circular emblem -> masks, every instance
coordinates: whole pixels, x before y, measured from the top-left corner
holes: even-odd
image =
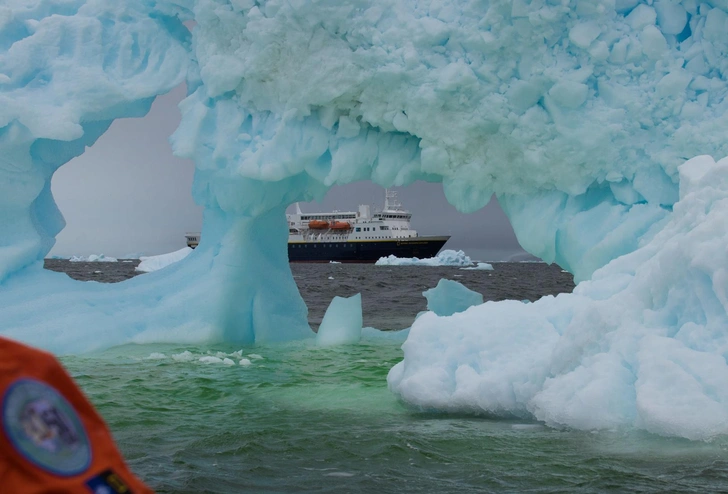
[[[59,476],[72,476],[82,473],[89,467],[91,458],[91,446],[82,422],[72,405],[54,388],[42,382],[32,379],[20,379],[12,384],[7,390],[3,399],[3,427],[11,443],[21,455],[36,466]]]

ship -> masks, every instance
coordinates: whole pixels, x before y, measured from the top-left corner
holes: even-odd
[[[289,262],[327,262],[372,263],[383,257],[392,255],[402,258],[427,258],[436,256],[451,236],[420,236],[410,225],[412,214],[403,208],[397,197],[396,191],[386,189],[383,209],[372,212],[370,205],[359,205],[357,211],[336,211],[321,213],[303,213],[297,203],[295,213],[286,214],[289,229],[288,246]],[[195,248],[200,240],[200,233],[187,233],[186,238],[188,247]]]

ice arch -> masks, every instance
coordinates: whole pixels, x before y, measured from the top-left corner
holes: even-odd
[[[728,5],[723,2],[604,0],[564,2],[364,0],[184,0],[152,1],[12,0],[0,9],[0,215],[6,228],[0,251],[0,332],[61,352],[80,351],[128,341],[217,338],[248,342],[305,337],[305,310],[286,265],[284,207],[291,202],[313,198],[334,184],[367,178],[385,186],[423,179],[442,182],[448,199],[463,211],[478,209],[496,192],[526,250],[570,269],[585,281],[596,271],[611,281],[609,295],[625,287],[624,274],[609,271],[609,262],[653,244],[674,221],[680,183],[678,165],[694,155],[727,156]],[[113,118],[143,114],[154,96],[170,89],[185,77],[192,93],[182,104],[183,120],[172,141],[176,153],[193,158],[197,166],[193,195],[205,207],[204,244],[181,266],[115,287],[81,286],[40,270],[40,262],[62,224],[48,189],[52,172],[102,133]],[[659,320],[674,344],[718,357],[710,365],[725,366],[723,346],[697,345],[697,334],[726,315],[715,272],[688,272],[691,281],[668,297],[673,302]],[[418,331],[413,330],[405,365],[392,375],[393,390],[424,407],[440,405],[409,393],[422,376],[439,376],[446,397],[458,390],[456,375],[463,363],[447,361],[432,368],[417,368]],[[459,409],[536,414],[534,402],[514,400],[499,408],[479,393],[458,393]],[[481,373],[484,355],[465,357],[480,383],[512,389],[510,377],[495,381]],[[637,423],[636,397],[615,420],[598,424]],[[613,341],[596,330],[580,348],[612,348]],[[550,323],[561,329],[571,321],[573,312],[555,310]],[[654,310],[647,283],[637,299],[642,312]],[[707,391],[721,414],[727,408],[722,394]],[[686,371],[686,380],[708,386],[700,371]],[[565,379],[561,393],[592,382]],[[689,323],[699,329],[678,340],[678,329]],[[583,352],[569,357],[594,372]],[[550,372],[568,375],[575,367],[554,365]],[[553,423],[568,423],[573,414],[554,414]],[[692,188],[703,176],[720,177],[691,171]],[[483,325],[484,336],[506,328]],[[192,36],[181,24],[195,20]],[[629,388],[632,368],[622,367]],[[706,306],[688,309],[706,295]],[[543,378],[523,385],[545,387]],[[505,304],[491,310],[520,311]],[[608,296],[598,289],[587,298]]]

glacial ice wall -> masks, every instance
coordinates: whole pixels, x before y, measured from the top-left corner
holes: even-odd
[[[687,324],[704,325],[706,304],[719,316],[725,312],[720,283],[723,257],[713,257],[715,266],[677,278],[650,276],[633,285],[613,266],[667,245],[674,224],[679,190],[712,190],[705,180],[684,185],[677,168],[693,155],[728,156],[728,4],[724,1],[565,0],[347,0],[6,0],[0,8],[0,218],[4,227],[0,245],[0,332],[60,353],[84,351],[132,341],[220,339],[250,343],[310,336],[304,307],[286,263],[284,209],[291,202],[319,197],[332,185],[367,179],[385,186],[406,184],[418,179],[442,182],[448,200],[463,211],[476,210],[496,193],[526,250],[572,271],[578,281],[596,277],[573,295],[523,308],[519,303],[495,304],[496,310],[526,324],[549,313],[554,327],[569,327],[584,347],[603,345],[608,316],[571,319],[572,308],[630,295],[641,301],[665,292],[670,300],[658,319],[639,318],[637,308],[616,336],[626,345],[651,324],[661,327],[677,352],[702,351],[717,369],[726,356],[721,346],[675,336]],[[182,122],[172,138],[173,150],[197,163],[192,195],[205,208],[202,243],[191,256],[175,266],[117,286],[83,285],[41,270],[41,262],[64,223],[50,192],[51,174],[102,134],[114,118],[144,115],[154,97],[186,80],[189,95],[181,104]],[[393,390],[419,406],[481,410],[478,393],[487,395],[487,385],[457,399],[446,390],[427,403],[414,390],[417,355],[432,337],[454,358],[470,359],[449,347],[450,340],[412,329],[405,361],[391,376]],[[548,422],[589,428],[556,397],[549,409],[518,398],[510,409],[524,410]],[[562,390],[575,392],[612,370],[587,366],[591,353],[557,354],[592,371]],[[720,222],[700,223],[690,223],[691,240],[713,245]],[[669,273],[674,259],[695,267],[701,248],[681,257],[653,255]],[[419,318],[418,325],[443,326],[484,309],[477,307],[448,319]],[[672,427],[644,427],[670,434],[703,437],[682,423]],[[506,318],[484,318],[476,326],[509,333]],[[429,369],[447,381],[453,362]],[[709,386],[702,389],[720,411],[726,407]],[[537,333],[546,348],[559,331]],[[725,167],[707,164],[716,171],[699,175],[720,179]],[[649,351],[654,340],[638,339]],[[562,375],[550,366],[546,378]]]

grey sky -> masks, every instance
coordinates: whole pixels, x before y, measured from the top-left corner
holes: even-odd
[[[190,192],[194,168],[193,162],[173,156],[167,139],[179,124],[180,116],[177,104],[184,96],[185,89],[182,85],[168,94],[157,98],[148,115],[141,119],[122,119],[115,121],[107,132],[81,156],[64,165],[53,178],[51,189],[68,225],[57,237],[57,242],[50,254],[62,256],[100,254],[117,257],[160,254],[184,247],[184,232],[200,230],[203,210],[193,202]],[[398,189],[399,199],[413,214],[412,225],[421,234],[453,235],[445,248],[462,249],[471,257],[483,260],[505,260],[523,254],[507,219],[495,200],[482,210],[468,215],[457,212],[446,200],[440,184],[417,183]],[[354,210],[360,203],[382,208],[384,199],[384,190],[368,181],[332,188],[322,203],[301,204],[304,211]]]

